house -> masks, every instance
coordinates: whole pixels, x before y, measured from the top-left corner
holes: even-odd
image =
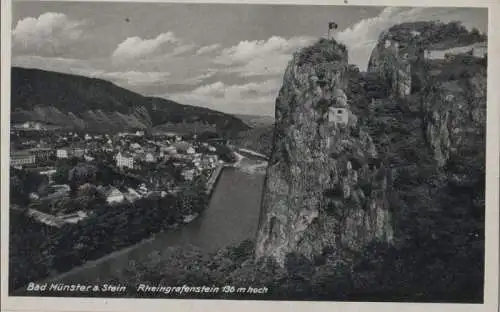
[[[70,214],[59,216],[58,218],[62,220],[66,223],[68,223],[75,224],[84,219],[88,217],[88,215],[86,212],[82,211],[77,211],[77,212]]]
[[[174,145],[175,147],[179,153],[188,154],[194,154],[195,152],[195,150],[190,143],[183,141],[179,141],[181,142],[176,142]]]
[[[145,156],[145,161],[150,163],[155,162],[156,162],[156,157],[151,153],[147,153]]]
[[[217,157],[212,157],[206,156],[201,159],[201,166],[206,169],[215,167],[216,161],[217,161]]]
[[[115,157],[116,162],[116,166],[120,168],[126,167],[132,169],[134,168],[134,159],[131,155],[124,153],[119,152]]]
[[[71,151],[71,155],[74,157],[83,157],[85,152],[82,148],[73,148]]]
[[[50,148],[35,148],[29,150],[31,154],[35,156],[36,161],[47,160],[56,155],[56,151],[54,149]]]
[[[57,149],[56,154],[57,158],[61,159],[64,158],[68,158],[69,156],[68,150],[64,149]]]
[[[185,180],[190,181],[194,179],[195,170],[193,169],[186,169],[181,172],[181,175]]]
[[[176,147],[171,145],[172,146],[164,146],[160,147],[160,152],[163,152],[169,154],[176,154],[177,152],[177,151]]]
[[[141,198],[142,196],[137,192],[133,189],[132,188],[128,188],[127,192],[125,193],[124,194],[125,199],[129,201],[129,202],[133,202]]]
[[[56,227],[60,228],[63,224],[64,222],[60,219],[52,215],[41,212],[34,209],[29,209],[28,213],[28,217],[29,216],[33,218],[37,221],[41,223],[43,223],[49,226]]]
[[[122,192],[120,192],[117,188],[112,186],[107,186],[109,187],[102,187],[98,188],[98,191],[105,197],[108,204],[121,203],[125,198]]]
[[[88,134],[85,134],[84,138],[86,139],[84,140],[91,140],[92,138],[92,136]]]
[[[425,58],[432,60],[440,60],[453,61],[456,57],[456,56],[469,53],[475,57],[482,58],[487,55],[487,46],[485,42],[471,45],[454,47],[444,50],[435,50],[427,51]]]
[[[31,164],[34,164],[36,160],[35,155],[34,155],[27,151],[15,151],[17,152],[12,152],[10,156],[10,165],[14,167]]]
[[[347,124],[349,120],[349,110],[346,108],[340,108],[330,107],[328,111],[328,122],[338,124],[347,125]]]
[[[141,149],[141,145],[137,143],[133,143],[129,145],[131,146],[130,147],[131,149],[135,149],[136,150]]]
[[[138,136],[144,136],[144,131],[136,131],[135,135]]]
[[[484,42],[483,42],[475,45],[472,49],[472,54],[474,57],[483,58],[487,55],[487,44]]]
[[[43,126],[42,127],[42,123],[34,121],[28,121],[24,123],[19,126],[24,129],[41,130]]]
[[[84,160],[88,162],[91,162],[95,160],[95,158],[91,156],[88,155],[84,155]]]
[[[46,200],[55,200],[55,199],[67,196],[70,191],[70,189],[69,185],[63,184],[65,185],[53,185],[49,187],[47,191],[50,193],[42,199]]]
[[[50,168],[46,168],[38,172],[39,174],[43,175],[47,175],[49,176],[56,173],[57,171],[57,170],[53,168],[55,167],[48,167]]]
[[[137,192],[142,195],[146,195],[148,192],[148,190],[145,184],[143,183],[138,187]]]
[[[39,172],[40,175],[44,175],[48,177],[50,183],[54,182],[53,181],[53,175],[58,171],[55,169],[48,169],[40,171]]]

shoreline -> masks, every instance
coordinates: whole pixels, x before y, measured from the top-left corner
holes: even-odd
[[[168,226],[158,232],[127,247],[113,251],[97,259],[86,261],[79,266],[67,271],[52,277],[48,277],[36,282],[37,284],[50,283],[63,282],[66,277],[71,275],[80,273],[80,272],[93,267],[101,263],[126,254],[135,249],[145,245],[154,241],[161,235],[169,233],[169,231],[179,229],[181,226],[186,225],[196,220],[202,213],[198,213],[196,214],[186,215],[181,222],[178,222]],[[27,284],[11,292],[13,296],[23,295],[26,291]]]
[[[113,251],[97,259],[86,261],[79,266],[67,271],[52,277],[47,277],[36,283],[49,283],[57,281],[63,281],[66,277],[80,272],[100,264],[101,263],[128,253],[135,249],[145,245],[154,241],[161,235],[168,233],[171,230],[175,230],[196,220],[202,213],[193,214],[184,216],[182,221],[168,226],[164,229],[123,249]],[[234,166],[227,164],[219,164],[212,175],[211,175],[207,184],[211,183],[207,190],[207,193],[210,198],[222,173],[224,168]],[[26,293],[25,292],[26,285],[13,291],[13,295]]]
[[[38,283],[48,283],[62,281],[69,276],[81,273],[81,272],[97,266],[110,260],[127,254],[138,248],[154,242],[160,236],[168,233],[173,230],[177,230],[190,223],[195,221],[202,213],[183,216],[183,220],[166,227],[162,230],[127,247],[113,251],[97,259],[86,261],[79,266],[55,276],[49,276],[37,282]],[[237,153],[238,161],[234,163],[220,163],[214,170],[207,182],[207,194],[210,200],[214,190],[225,168],[231,168],[240,169],[238,165],[245,157],[242,155]],[[23,295],[26,291],[26,285],[25,285],[13,291],[13,295]]]

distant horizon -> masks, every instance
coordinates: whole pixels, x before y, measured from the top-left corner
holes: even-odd
[[[163,98],[187,105],[203,107],[234,115],[274,117],[275,104],[285,68],[293,52],[326,36],[328,22],[334,20],[339,26],[334,38],[348,46],[349,62],[365,71],[369,56],[381,32],[391,26],[399,23],[440,19],[444,22],[459,20],[467,27],[487,33],[487,8],[458,8],[346,6],[233,4],[137,3],[29,2],[13,2],[12,35],[12,66],[37,69],[102,79],[145,96]]]

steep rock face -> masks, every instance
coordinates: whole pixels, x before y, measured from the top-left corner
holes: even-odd
[[[486,114],[486,73],[484,72],[460,81],[455,80],[436,83],[428,92],[424,92],[422,96],[422,111],[424,114],[424,125],[426,138],[434,153],[435,158],[442,167],[449,158],[451,153],[457,153],[461,147],[472,144],[477,138],[485,136]]]
[[[373,50],[368,63],[368,72],[377,73],[385,81],[391,89],[392,95],[403,97],[419,90],[415,90],[415,86],[425,81],[425,74],[430,70],[422,67],[428,51],[441,51],[452,48],[469,46],[476,43],[487,41],[487,36],[478,32],[479,31],[469,30],[459,22],[444,23],[432,21],[403,23],[395,25],[380,34],[377,44]]]
[[[402,48],[402,45],[398,42],[391,39],[391,37],[383,35],[380,38],[370,57],[367,70],[368,72],[377,73],[383,81],[387,84],[391,91],[391,94],[400,97],[408,96],[411,92],[412,80],[412,70],[410,61],[416,54],[414,49]]]
[[[486,68],[480,59],[467,54],[445,60],[432,60],[426,59],[426,51],[435,50],[443,50],[455,47],[468,46],[472,43],[485,41],[485,36],[470,32],[461,25],[453,22],[447,24],[432,22],[418,22],[398,24],[381,33],[377,44],[373,50],[368,63],[368,71],[377,75],[389,88],[389,95],[398,98],[403,99],[414,95],[419,98],[420,104],[418,108],[423,115],[423,125],[424,135],[438,165],[444,166],[452,153],[484,131],[486,100]],[[406,105],[404,100],[398,105]],[[414,112],[416,108],[408,108]]]
[[[270,257],[283,266],[287,253],[298,252],[310,259],[322,252],[325,247],[332,247],[344,250],[358,250],[364,245],[375,240],[392,241],[392,225],[386,196],[387,180],[386,169],[377,162],[377,152],[369,135],[357,127],[356,117],[350,111],[345,91],[347,86],[347,51],[343,45],[325,39],[295,54],[287,67],[280,92],[276,102],[276,121],[271,158],[267,171],[262,203],[262,208],[256,247],[256,259]],[[336,119],[336,112],[342,112],[346,118]]]

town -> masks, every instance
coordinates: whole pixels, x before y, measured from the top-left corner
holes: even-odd
[[[11,170],[11,208],[16,209],[28,209],[28,214],[46,225],[53,227],[60,227],[65,224],[74,224],[93,215],[91,207],[79,204],[92,194],[102,199],[105,205],[112,207],[125,203],[133,203],[139,199],[160,198],[170,195],[174,196],[188,186],[200,180],[204,183],[206,195],[209,195],[223,167],[229,165],[237,160],[236,155],[223,141],[209,137],[203,138],[193,135],[181,135],[172,133],[152,134],[141,130],[111,134],[93,134],[52,128],[49,124],[33,121],[12,125],[10,162]],[[183,222],[188,222],[194,218],[196,214],[187,214]]]

